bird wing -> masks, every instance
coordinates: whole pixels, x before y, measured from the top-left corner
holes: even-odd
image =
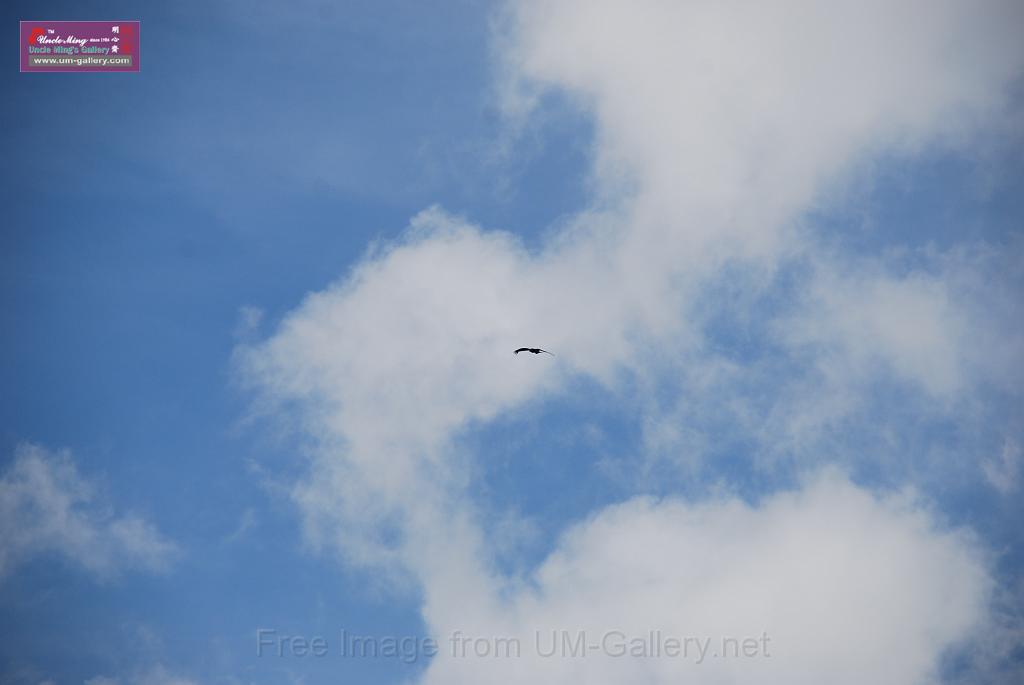
[[[529,348],[519,348],[514,351],[514,354],[517,354],[524,351],[529,351]]]
[[[554,354],[546,350],[538,348],[540,352],[543,352],[553,356],[555,356]]]

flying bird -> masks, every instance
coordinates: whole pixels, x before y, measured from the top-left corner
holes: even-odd
[[[554,356],[554,354],[545,350],[538,348],[531,348],[523,347],[515,350],[514,354],[518,354],[521,352],[529,352],[533,354],[539,354],[543,352]]]

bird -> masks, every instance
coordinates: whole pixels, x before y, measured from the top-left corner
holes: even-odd
[[[555,356],[554,354],[546,350],[538,348],[531,348],[523,347],[515,350],[514,354],[518,354],[521,352],[529,352],[536,355],[536,354],[545,353]]]

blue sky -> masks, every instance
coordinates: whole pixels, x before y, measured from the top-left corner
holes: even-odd
[[[140,18],[143,68],[139,74],[22,74],[6,69],[0,144],[8,161],[0,194],[0,513],[0,683],[164,684],[380,682],[672,682],[703,669],[723,682],[790,682],[848,671],[851,682],[1014,682],[1020,674],[1022,527],[1022,182],[1020,10],[1012,2],[870,3],[833,10],[793,3],[747,10],[652,3],[301,3],[287,8],[270,3],[109,3],[5,4],[5,21]],[[691,660],[595,659],[349,658],[336,653],[339,630],[367,636],[520,637],[546,631],[772,635],[778,656],[695,665]],[[329,640],[327,657],[256,656],[257,629]],[[509,354],[523,344],[555,350],[553,358]]]

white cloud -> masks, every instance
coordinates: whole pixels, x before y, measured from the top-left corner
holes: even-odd
[[[0,481],[0,578],[8,574],[20,563],[41,554],[58,554],[102,578],[113,576],[127,568],[140,568],[155,571],[165,571],[179,553],[177,547],[162,536],[149,522],[132,515],[113,516],[108,505],[97,498],[95,485],[80,475],[68,452],[52,453],[35,445],[22,445],[17,448],[14,460]]]
[[[953,302],[944,280],[924,274],[914,274],[901,278],[882,272],[857,273],[844,276],[831,272],[821,272],[813,284],[810,306],[800,312],[798,320],[787,322],[785,335],[792,345],[821,345],[824,349],[817,357],[825,375],[831,378],[866,378],[872,376],[872,364],[883,364],[885,373],[894,373],[920,385],[932,394],[949,398],[961,389],[963,361],[959,356],[970,331],[965,315]]]
[[[925,253],[918,257],[925,265],[915,269],[902,269],[881,259],[842,260],[837,256],[819,258],[796,316],[779,320],[776,333],[790,345],[817,347],[818,361],[825,375],[835,378],[869,378],[872,365],[883,365],[885,374],[893,374],[916,385],[935,398],[947,401],[972,390],[972,385],[987,383],[1011,389],[1019,384],[1024,328],[1012,313],[1018,282],[1014,269],[990,250],[953,250],[945,254]]]
[[[893,7],[890,3],[862,3],[841,10],[814,5],[703,8],[697,4],[517,3],[507,57],[519,79],[567,90],[582,97],[598,123],[599,172],[613,208],[583,214],[539,254],[528,254],[512,235],[482,230],[433,208],[416,217],[404,242],[364,260],[349,278],[307,298],[267,343],[244,349],[239,355],[246,374],[271,400],[299,404],[304,425],[326,451],[313,465],[314,478],[296,490],[315,542],[338,534],[351,552],[367,528],[338,524],[347,520],[375,522],[356,555],[367,554],[408,516],[407,504],[458,484],[461,471],[440,453],[455,432],[559,387],[570,373],[584,372],[610,383],[621,370],[654,374],[666,362],[713,367],[689,315],[710,305],[697,299],[726,261],[770,256],[766,270],[783,254],[814,252],[814,244],[789,230],[795,219],[841,172],[876,150],[967,131],[966,122],[999,111],[1004,84],[1020,68],[1021,56],[1005,25],[1017,7],[996,3],[979,13],[975,4],[948,2]],[[928,277],[896,278],[881,270],[844,279],[818,278],[805,323],[795,332],[795,342],[823,339],[824,355],[805,359],[854,376],[875,358],[929,391],[949,395],[961,386],[964,316],[945,283]],[[544,344],[559,353],[555,359],[516,359],[506,352],[522,344]],[[624,177],[631,180],[627,194],[610,186]],[[969,60],[952,49],[973,46]]]
[[[487,607],[490,613],[470,612],[455,602],[435,602],[426,617],[442,647],[423,680],[428,683],[474,683],[491,679],[496,671],[508,683],[621,682],[669,683],[689,679],[718,683],[929,682],[935,679],[943,650],[966,642],[986,620],[990,588],[985,561],[966,534],[940,530],[929,513],[908,494],[873,497],[834,472],[826,472],[795,491],[776,494],[754,508],[734,499],[713,499],[700,504],[639,498],[605,509],[567,532],[555,551],[525,583],[487,599],[465,598]],[[535,631],[543,633],[540,649],[550,654],[551,631],[587,632],[587,642],[598,645],[610,630],[632,639],[658,631],[664,636],[700,638],[705,657],[692,642],[685,656],[644,659],[591,649],[585,658],[539,655]],[[521,658],[474,658],[473,644],[452,654],[452,634],[474,639],[513,638],[519,641]],[[722,638],[757,638],[768,635],[755,657],[736,657]],[[604,646],[615,649],[615,636]]]
[[[869,173],[878,154],[912,156],[929,145],[970,152],[983,122],[990,132],[1016,116],[1008,101],[1011,85],[1024,68],[1024,53],[1010,28],[1024,19],[1018,2],[866,2],[841,5],[800,2],[748,5],[567,0],[553,3],[525,1],[509,5],[505,57],[508,106],[517,114],[530,107],[538,91],[553,89],[572,94],[597,121],[595,176],[610,198],[626,197],[630,213],[619,225],[624,279],[640,274],[649,282],[666,279],[671,292],[653,287],[645,292],[677,317],[691,315],[699,295],[679,293],[680,273],[722,279],[721,265],[737,258],[748,273],[798,256],[820,265],[805,287],[813,292],[800,332],[823,346],[792,351],[849,387],[868,370],[897,377],[944,401],[955,397],[980,380],[994,380],[1020,367],[1021,332],[1010,307],[991,308],[992,297],[1005,298],[1007,289],[990,278],[977,287],[994,262],[954,250],[936,272],[907,275],[879,261],[858,268],[822,246],[831,240],[798,222],[802,213],[841,199],[845,183]]]
[[[435,208],[419,214],[401,242],[364,258],[348,277],[307,298],[265,342],[238,348],[241,372],[273,407],[289,413],[312,440],[309,476],[293,487],[310,543],[339,550],[351,561],[406,573],[425,593],[424,615],[437,631],[518,629],[533,621],[605,626],[634,602],[633,626],[654,620],[702,634],[763,625],[797,650],[756,672],[759,680],[835,677],[915,683],[930,678],[944,647],[964,639],[984,616],[988,581],[983,562],[962,536],[937,532],[926,513],[866,494],[834,477],[750,509],[732,501],[703,506],[639,501],[600,512],[569,536],[532,580],[538,589],[512,592],[488,568],[492,555],[468,498],[477,456],[452,447],[461,431],[571,386],[569,380],[585,374],[613,388],[623,375],[651,382],[679,370],[680,404],[726,408],[747,418],[734,426],[775,448],[779,432],[759,429],[745,390],[801,396],[810,412],[795,403],[769,407],[790,419],[820,424],[870,396],[821,402],[865,373],[896,377],[930,400],[955,398],[1016,356],[1004,352],[993,367],[977,361],[999,345],[973,351],[993,317],[975,317],[971,308],[989,289],[954,269],[906,274],[882,265],[865,267],[821,248],[821,236],[799,227],[803,212],[830,203],[833,192],[883,152],[911,155],[931,143],[968,148],[978,123],[1004,117],[1005,90],[1024,62],[1015,31],[1021,11],[1016,3],[931,2],[827,4],[620,3],[582,1],[512,3],[503,44],[511,114],[525,113],[538,89],[568,92],[594,117],[598,201],[532,254],[511,234],[484,230]],[[810,293],[796,313],[784,306],[777,368],[815,367],[796,384],[742,359],[724,359],[711,348],[705,314],[722,306],[708,294],[740,272],[745,290],[763,290],[780,264],[794,257],[829,266],[798,284]],[[680,675],[664,664],[623,661],[594,667],[613,675],[657,680]],[[666,451],[681,435],[700,445],[705,436],[648,419],[647,446]],[[427,678],[483,678],[472,663],[439,661]],[[503,680],[556,678],[523,661],[502,666]],[[720,665],[721,682],[751,679],[746,662]],[[556,352],[556,358],[512,357],[514,347],[537,344]]]
[[[742,239],[749,244],[731,248],[737,251],[771,248],[793,213],[804,210],[837,174],[883,150],[910,151],[939,137],[955,142],[968,135],[978,119],[1000,111],[1008,82],[1019,74],[1022,58],[1012,27],[1020,25],[1021,9],[1014,2],[865,2],[837,5],[808,2],[725,4],[569,0],[551,3],[526,0],[509,4],[513,36],[505,53],[512,107],[539,87],[564,90],[578,97],[598,122],[597,175],[606,185],[633,178],[646,209],[661,214],[679,240]]]

